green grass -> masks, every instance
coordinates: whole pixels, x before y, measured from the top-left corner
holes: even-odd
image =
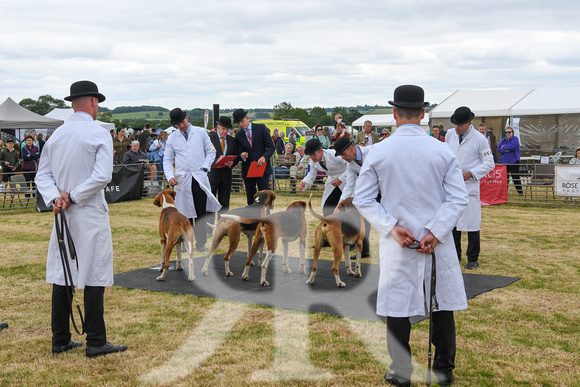
[[[44,280],[46,252],[54,215],[29,211],[0,214],[3,238],[0,250],[0,320],[10,323],[10,328],[0,333],[0,386],[23,385],[106,385],[135,386],[145,384],[150,371],[175,364],[179,367],[165,377],[181,376],[166,385],[335,386],[371,386],[384,384],[383,377],[390,362],[386,349],[384,323],[372,321],[340,318],[318,313],[311,314],[199,297],[112,287],[105,292],[105,309],[109,341],[130,346],[126,353],[88,360],[80,349],[56,357],[50,354],[50,287]],[[455,370],[457,386],[577,386],[580,379],[580,337],[578,325],[580,318],[580,264],[578,260],[580,207],[562,206],[503,205],[483,207],[481,267],[475,273],[521,277],[515,284],[479,296],[469,302],[469,309],[456,313],[458,351]],[[138,201],[112,204],[110,210],[115,256],[115,274],[154,265],[159,262],[158,208],[152,205],[152,198]],[[412,328],[411,343],[415,363],[414,386],[424,384],[427,348],[428,322],[423,320]],[[281,374],[286,364],[293,366],[288,380],[265,381],[256,377],[266,370]],[[293,200],[306,199],[305,195],[278,194],[275,211],[280,211]],[[298,351],[292,347],[300,336],[294,331],[305,321],[306,348]],[[371,231],[371,263],[378,263],[378,241],[376,231]],[[309,231],[307,258],[312,259],[312,233],[318,223],[308,213]],[[236,193],[232,198],[232,207],[242,206],[246,198]],[[318,371],[330,374],[329,378],[316,381],[308,378]],[[290,254],[297,255],[297,243],[290,243]],[[196,281],[202,281],[201,268],[196,266]],[[281,320],[288,332],[276,333]],[[230,322],[231,329],[223,331],[218,326]],[[224,253],[226,242],[222,243],[217,253]],[[283,338],[282,347],[276,347],[280,334]],[[216,344],[211,352],[208,345],[213,339]],[[282,264],[278,255],[271,264]],[[322,259],[330,259],[329,253],[324,251]],[[198,361],[196,355],[210,354]],[[245,242],[243,238],[239,250],[244,250]],[[239,275],[228,280],[241,281]],[[320,198],[314,198],[315,209]]]

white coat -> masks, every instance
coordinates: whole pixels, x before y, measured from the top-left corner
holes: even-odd
[[[445,139],[445,143],[449,145],[452,151],[457,158],[462,172],[471,172],[473,178],[465,182],[469,197],[469,203],[468,208],[458,222],[456,226],[458,231],[479,231],[481,226],[480,180],[484,177],[493,169],[495,165],[492,152],[485,137],[471,126],[464,136],[463,141],[459,145],[459,136],[454,129],[450,129],[447,133]]]
[[[35,180],[39,192],[48,206],[60,195],[59,191],[69,192],[75,203],[68,208],[65,212],[77,254],[79,267],[78,272],[74,263],[70,264],[74,284],[81,289],[87,286],[113,286],[113,250],[108,210],[104,189],[112,178],[113,166],[113,148],[112,139],[108,131],[96,124],[90,115],[84,112],[75,112],[68,121],[57,129],[44,146]],[[64,274],[59,251],[55,228],[53,228],[48,250],[46,280],[49,283],[65,286]]]
[[[174,188],[176,193],[175,204],[178,211],[188,218],[196,218],[197,214],[195,210],[191,188],[191,179],[195,178],[207,196],[206,208],[207,212],[217,212],[221,206],[211,191],[208,175],[202,168],[210,169],[215,159],[216,151],[204,129],[190,124],[188,130],[189,134],[187,141],[180,130],[175,131],[167,138],[164,154],[163,164],[165,176],[168,181],[173,177],[179,182]],[[173,164],[175,159],[175,171]]]
[[[340,198],[339,203],[348,198],[349,197],[354,197],[354,194],[358,178],[360,174],[361,166],[358,165],[356,161],[352,161],[347,163],[347,169],[346,182]],[[362,155],[362,162],[363,164],[372,145],[361,147],[355,147],[360,150]]]
[[[309,161],[309,171],[303,180],[306,184],[304,189],[308,188],[315,181],[318,170],[327,173],[327,177],[321,203],[321,208],[323,208],[326,201],[335,188],[331,183],[337,178],[341,180],[341,185],[338,187],[342,190],[345,184],[346,176],[347,162],[340,157],[335,157],[335,149],[323,149],[323,156],[322,160],[326,163],[327,170],[323,169],[319,162]]]
[[[425,315],[430,286],[431,256],[400,246],[389,233],[396,224],[406,228],[420,241],[430,230],[440,242],[435,249],[437,261],[437,277],[436,292],[440,310],[461,310],[468,306],[461,272],[451,232],[457,221],[467,206],[468,199],[458,163],[448,146],[431,137],[419,125],[402,125],[387,139],[372,146],[363,164],[355,191],[354,204],[360,212],[380,234],[380,274],[378,287],[377,314],[382,316],[403,317]],[[382,197],[380,204],[376,200],[380,187]]]

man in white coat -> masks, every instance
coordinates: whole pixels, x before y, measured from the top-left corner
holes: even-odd
[[[340,157],[347,162],[347,171],[346,182],[340,198],[339,203],[350,197],[354,197],[355,188],[359,177],[361,168],[372,145],[364,146],[354,145],[354,142],[350,139],[343,137],[334,143],[334,147],[337,157]],[[362,259],[370,256],[369,236],[370,234],[370,223],[364,218],[365,228],[365,236],[363,240],[363,246],[361,254]],[[380,193],[376,198],[380,201]],[[336,208],[335,212],[339,210]]]
[[[298,189],[302,191],[309,187],[315,180],[319,171],[324,172],[327,174],[321,205],[324,216],[332,214],[340,199],[346,178],[347,163],[341,158],[335,157],[335,149],[323,149],[320,141],[314,138],[312,138],[305,143],[305,154],[310,156],[309,170],[305,177],[298,185]]]
[[[78,272],[76,264],[70,263],[74,285],[84,291],[85,329],[86,335],[86,356],[93,357],[126,350],[126,346],[107,343],[103,301],[105,287],[113,286],[113,248],[107,204],[105,200],[104,188],[111,181],[113,169],[113,154],[112,139],[109,132],[94,122],[98,113],[98,104],[106,99],[98,90],[97,85],[89,81],[78,81],[70,86],[70,95],[64,99],[70,101],[75,112],[68,121],[58,128],[44,146],[38,172],[35,180],[37,187],[47,206],[52,204],[54,212],[66,211],[70,232],[78,257]],[[80,341],[72,342],[68,319],[71,311],[70,290],[66,287],[55,228],[53,228],[48,251],[46,281],[53,284],[52,297],[52,353],[61,353],[83,345]]]
[[[456,128],[448,130],[445,140],[457,158],[462,171],[463,177],[469,196],[469,202],[468,209],[459,220],[453,231],[454,241],[459,262],[461,258],[461,231],[467,231],[468,237],[468,244],[466,253],[468,261],[465,267],[467,269],[474,269],[478,267],[478,260],[480,249],[481,210],[480,193],[480,179],[486,176],[495,166],[492,153],[486,138],[472,126],[472,121],[475,115],[468,107],[463,106],[456,109],[450,119]]]
[[[361,169],[354,196],[354,204],[380,235],[380,272],[377,300],[377,315],[387,316],[387,346],[392,360],[391,369],[385,376],[386,381],[394,385],[409,386],[413,368],[409,343],[411,327],[409,316],[427,315],[426,307],[430,298],[431,252],[437,248],[436,293],[440,309],[433,314],[433,343],[436,347],[433,368],[440,385],[447,385],[452,382],[455,356],[455,328],[453,311],[465,309],[467,304],[462,275],[451,240],[451,230],[467,206],[468,198],[457,161],[449,147],[429,136],[419,125],[425,113],[424,90],[418,86],[404,85],[395,89],[394,100],[388,103],[394,106],[394,115],[398,129],[389,139],[372,146]],[[418,250],[408,249],[414,240],[420,240]],[[380,189],[382,196],[380,204],[375,200]]]
[[[171,124],[178,128],[167,139],[164,153],[163,168],[166,178],[176,192],[175,204],[178,211],[188,218],[194,227],[197,248],[201,253],[206,251],[205,244],[207,239],[206,220],[206,214],[216,212],[222,207],[211,191],[208,173],[215,159],[216,151],[205,129],[189,124],[186,112],[179,108],[175,108],[170,113]]]

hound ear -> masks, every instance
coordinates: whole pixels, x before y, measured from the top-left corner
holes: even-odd
[[[162,194],[161,193],[157,195],[154,199],[153,204],[159,207],[161,207],[160,198]]]
[[[172,190],[170,191],[170,195],[171,195],[174,200],[176,196],[176,191]]]

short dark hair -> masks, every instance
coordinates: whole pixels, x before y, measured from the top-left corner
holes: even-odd
[[[423,108],[410,108],[394,107],[399,117],[405,119],[415,119],[420,117],[423,110]]]

